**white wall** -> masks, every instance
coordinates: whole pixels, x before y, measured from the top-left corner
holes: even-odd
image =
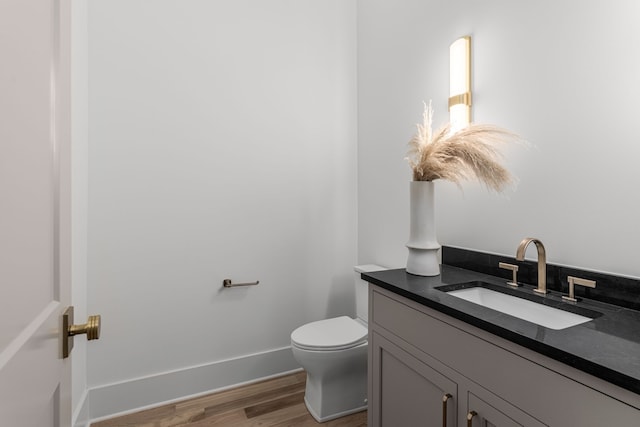
[[[530,149],[514,147],[505,150],[505,164],[521,179],[517,190],[501,195],[490,194],[474,183],[464,186],[464,193],[448,182],[437,182],[437,226],[440,243],[514,256],[519,241],[526,236],[539,237],[546,245],[549,262],[640,277],[640,264],[637,260],[640,229],[636,226],[640,205],[637,187],[640,177],[638,165],[640,125],[636,102],[640,93],[640,57],[633,51],[640,41],[640,28],[636,22],[640,12],[640,3],[632,0],[600,1],[549,0],[532,2],[455,0],[368,0],[358,2],[359,222],[359,261],[405,266],[408,231],[408,191],[409,169],[404,160],[408,142],[421,118],[423,100],[433,99],[436,126],[447,121],[448,73],[448,47],[459,35],[472,35],[474,121],[499,124],[520,134],[534,146]]]
[[[356,1],[272,0],[211,1],[207,0],[96,0],[89,2],[89,141],[88,289],[89,311],[103,315],[102,337],[88,346],[88,385],[96,390],[210,365],[288,346],[291,330],[308,321],[354,311],[352,268],[356,261]],[[225,277],[238,282],[260,280],[259,286],[241,289],[221,289]],[[92,412],[104,415],[108,409],[93,409],[98,403],[92,398]]]

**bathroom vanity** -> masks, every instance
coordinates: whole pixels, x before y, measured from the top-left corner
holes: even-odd
[[[597,301],[583,301],[566,307],[583,307],[597,315],[588,322],[558,330],[552,329],[519,319],[455,297],[441,290],[443,286],[479,281],[507,288],[504,279],[443,264],[441,276],[423,277],[407,274],[403,269],[366,273],[361,276],[369,282],[369,426],[588,426],[640,426],[640,312]],[[559,292],[537,297],[559,307],[563,305]],[[531,293],[526,287],[522,292]]]

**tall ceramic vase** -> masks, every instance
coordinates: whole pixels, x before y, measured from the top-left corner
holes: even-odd
[[[440,274],[440,268],[438,258],[438,251],[440,247],[436,237],[434,199],[434,183],[431,181],[410,181],[410,225],[409,240],[406,245],[409,251],[406,268],[407,272],[415,275],[426,276],[436,276]]]

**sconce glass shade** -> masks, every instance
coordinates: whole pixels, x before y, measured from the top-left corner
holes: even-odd
[[[456,40],[450,47],[450,92],[449,103],[450,121],[453,132],[468,125],[471,121],[471,66],[470,49],[471,39],[469,35]]]

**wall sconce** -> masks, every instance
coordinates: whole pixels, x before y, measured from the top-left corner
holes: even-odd
[[[466,36],[458,39],[450,45],[450,95],[448,103],[452,132],[465,127],[471,122],[471,51],[470,47],[471,41],[471,36]]]

